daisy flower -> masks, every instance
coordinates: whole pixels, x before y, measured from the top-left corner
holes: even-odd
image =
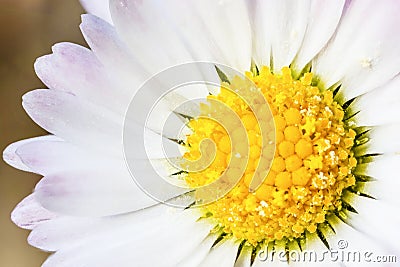
[[[354,266],[395,266],[400,253],[397,243],[399,235],[398,192],[399,145],[398,132],[400,52],[399,46],[400,2],[396,0],[275,1],[209,0],[196,1],[80,0],[89,13],[82,16],[81,30],[90,49],[71,43],[55,44],[52,54],[41,57],[34,63],[37,75],[49,89],[37,89],[23,96],[23,106],[30,117],[51,135],[23,140],[10,145],[4,152],[4,160],[15,168],[44,175],[33,192],[16,207],[11,216],[17,226],[31,230],[28,241],[34,247],[53,253],[42,266],[161,266],[251,267],[291,265],[296,266]],[[170,88],[177,83],[186,83],[184,87],[166,96],[161,88]],[[160,151],[160,142],[177,149]],[[203,102],[190,101],[187,109],[183,102],[200,98]],[[191,81],[202,81],[201,85],[189,85]],[[301,252],[314,252],[302,259]],[[182,123],[183,129],[173,132]]]

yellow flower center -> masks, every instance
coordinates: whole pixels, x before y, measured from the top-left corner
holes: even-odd
[[[255,246],[260,243],[285,239],[292,240],[302,237],[306,231],[315,233],[319,224],[324,223],[329,215],[342,209],[341,195],[344,189],[354,185],[356,181],[352,174],[357,162],[351,150],[357,133],[345,126],[343,108],[334,100],[332,91],[328,90],[323,91],[312,85],[313,73],[305,73],[298,80],[292,77],[290,67],[283,68],[281,74],[273,74],[266,66],[256,73],[246,73],[247,78],[253,81],[270,106],[276,131],[275,135],[276,145],[275,155],[269,151],[261,152],[272,148],[263,144],[260,134],[260,123],[248,105],[236,94],[225,88],[240,87],[240,78],[236,77],[229,83],[224,83],[218,95],[212,95],[208,98],[217,100],[228,106],[239,116],[247,131],[249,148],[249,156],[245,172],[240,181],[232,190],[223,197],[212,203],[201,207],[205,217],[217,225],[216,230]],[[200,172],[189,172],[185,178],[190,187],[200,187],[218,179],[227,167],[231,159],[231,139],[225,129],[215,121],[205,118],[197,118],[188,123],[193,132],[186,137],[187,151],[183,157],[188,160],[197,160],[201,155],[199,148],[201,141],[206,138],[211,138],[217,146],[215,158],[209,166]],[[271,169],[265,175],[263,182],[255,192],[248,190],[259,161],[272,161]],[[210,106],[202,106],[202,112],[207,113],[212,106],[212,102]]]

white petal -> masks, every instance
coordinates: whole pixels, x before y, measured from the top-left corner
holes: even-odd
[[[397,240],[399,237],[398,226],[400,223],[400,216],[397,211],[400,204],[397,188],[400,186],[400,183],[395,175],[399,170],[400,157],[391,155],[380,157],[370,163],[364,165],[360,165],[360,169],[363,170],[360,174],[366,175],[376,179],[375,181],[364,183],[361,192],[376,198],[372,199],[352,194],[347,194],[346,199],[356,210],[358,214],[349,213],[348,221],[352,226],[366,235],[370,236],[381,244],[387,250],[390,255],[394,254],[400,257],[400,251],[397,246]]]
[[[242,249],[240,254],[238,258],[235,263],[234,267],[250,267],[251,262],[252,248],[245,246]]]
[[[22,228],[31,230],[48,221],[53,220],[57,217],[57,215],[47,210],[40,205],[33,194],[31,194],[24,199],[16,206],[11,215],[11,220],[18,226]]]
[[[115,233],[116,235],[129,231],[138,234],[146,228],[148,231],[159,230],[163,223],[168,223],[172,214],[168,211],[168,207],[161,205],[156,205],[152,207],[127,214],[98,218],[94,217],[88,218],[63,216],[47,222],[34,229],[29,236],[28,240],[30,244],[41,249],[49,251],[55,251],[59,250],[70,249],[81,246],[86,243],[93,242],[99,238],[105,238]]]
[[[85,10],[92,14],[93,14],[111,23],[112,22],[109,7],[109,0],[80,0],[81,3]]]
[[[83,36],[98,59],[105,67],[110,75],[115,78],[114,82],[122,87],[122,89],[133,95],[144,81],[150,77],[138,63],[130,52],[126,44],[123,42],[113,26],[106,22],[92,15],[82,15],[82,22],[80,26]]]
[[[106,215],[132,211],[152,205],[157,202],[146,194],[150,194],[160,201],[165,201],[186,192],[188,190],[173,186],[163,180],[168,179],[177,182],[169,176],[180,170],[172,169],[167,169],[166,160],[151,160],[151,166],[149,160],[136,160],[135,170],[129,170],[123,159],[102,156],[83,151],[63,142],[36,142],[20,148],[18,153],[24,162],[35,171],[47,175],[38,185],[36,189],[37,195],[42,204],[49,209],[62,213],[82,216],[86,214],[99,215]]]
[[[14,158],[18,160],[31,171],[43,175],[48,175],[72,171],[80,171],[87,172],[93,170],[105,170],[109,171],[125,169],[125,159],[122,157],[113,156],[106,153],[98,153],[85,149],[79,147],[54,137],[54,140],[50,140],[34,139],[26,144],[22,144],[16,149]],[[160,153],[163,147],[149,146],[149,153],[139,158],[139,155],[131,155],[130,159],[134,158],[135,160],[146,161],[147,156],[151,159],[151,163],[157,171],[162,177],[166,177],[180,170],[169,171],[166,167],[168,167],[167,160],[164,153]],[[156,136],[160,139],[160,136],[154,134],[149,140],[150,144],[155,144]]]
[[[218,237],[216,234],[210,234],[207,238],[202,241],[190,254],[185,257],[185,259],[178,264],[177,267],[198,267],[208,254],[211,248],[215,241]]]
[[[396,174],[400,171],[400,155],[392,155],[388,156],[383,156],[376,159],[372,162],[360,166],[361,171],[356,170],[355,174],[366,175],[371,177],[377,181],[366,182],[363,191],[371,196],[376,198],[380,201],[386,202],[386,204],[390,204],[396,206],[400,205],[400,199],[398,198],[397,189],[400,184]],[[397,216],[397,214],[393,214],[393,218]]]
[[[364,1],[351,1],[341,22],[335,37],[323,52],[317,58],[313,63],[313,70],[321,79],[323,85],[328,88],[340,81],[342,84],[342,90],[345,100],[353,98],[384,84],[396,75],[400,70],[400,51],[398,45],[399,41],[398,26],[400,23],[400,18],[398,14],[400,10],[400,4],[397,0],[381,1],[366,0]],[[368,19],[364,18],[368,13]]]
[[[138,210],[158,203],[154,199],[150,197],[138,187],[134,180],[126,169],[107,170],[97,169],[99,170],[79,171],[70,171],[62,172],[46,176],[38,183],[35,189],[35,193],[39,202],[47,209],[59,213],[80,216],[101,216],[117,214]]]
[[[258,66],[270,66],[271,49],[272,37],[269,33],[272,31],[272,26],[273,10],[267,6],[272,3],[270,2],[259,0],[254,1],[249,1],[249,7],[252,26],[253,32],[252,57],[255,62]]]
[[[398,230],[398,226],[400,223],[400,216],[397,214],[398,204],[394,205],[383,198],[382,200],[378,195],[377,200],[353,195],[349,203],[356,209],[358,213],[349,213],[347,220],[354,228],[375,240],[389,253],[400,257],[400,252],[397,241],[400,236]],[[381,187],[377,190],[383,191]],[[390,220],[386,220],[386,218],[390,218]],[[386,186],[388,189],[390,186]]]
[[[213,266],[226,267],[230,267],[234,266],[238,249],[240,243],[231,238],[221,241],[212,248],[210,252],[205,259],[198,267],[208,267]]]
[[[107,169],[120,168],[124,158],[116,158],[101,156],[97,153],[92,153],[88,150],[80,148],[64,141],[60,140],[35,140],[26,144],[22,145],[16,150],[16,154],[24,164],[30,168],[34,172],[42,175],[46,175],[63,172],[70,170],[82,170],[84,171],[100,169]]]
[[[172,19],[184,41],[195,60],[217,62],[226,65],[235,69],[242,73],[250,69],[251,59],[252,35],[248,10],[244,0],[239,0],[235,1],[231,0],[211,1],[213,0],[199,1],[185,1],[185,5],[182,5],[182,1],[175,0],[175,5],[180,7],[169,9],[169,14],[168,19]]]
[[[127,46],[120,40],[118,34],[112,26],[93,16],[87,15],[82,17],[81,29],[86,39],[91,47],[110,73],[118,79],[117,85],[121,83],[123,88],[121,89],[128,89],[128,94],[133,96],[141,86],[142,90],[139,94],[144,92],[145,99],[141,99],[138,103],[131,104],[140,112],[150,110],[144,106],[149,105],[151,106],[158,101],[162,102],[163,106],[157,106],[157,111],[153,110],[157,120],[148,127],[159,133],[161,132],[166,117],[170,116],[176,105],[188,99],[187,97],[205,98],[208,93],[207,88],[198,86],[193,90],[181,84],[192,78],[189,82],[195,81],[201,81],[205,79],[206,71],[204,68],[200,69],[192,65],[182,69],[175,69],[175,72],[161,73],[162,78],[158,79],[150,79],[146,83],[142,84],[145,79],[149,78],[149,74],[144,73],[128,50]],[[164,97],[160,99],[166,92],[180,84],[182,90],[175,92],[173,97]],[[131,112],[136,121],[147,118],[148,114],[138,115],[134,112]],[[118,97],[130,101],[134,101],[139,96],[135,95],[136,98],[126,97],[126,93],[122,93]],[[219,82],[214,66],[211,65],[214,75],[211,81],[215,81]],[[163,133],[172,138],[176,138],[176,135],[170,135]],[[126,107],[123,100],[120,108]],[[182,121],[176,118],[180,124],[180,129],[182,126]],[[118,95],[118,91],[113,93]],[[194,90],[197,93],[193,94]],[[159,83],[160,79],[162,83]]]
[[[69,93],[48,89],[31,91],[23,96],[23,104],[24,108],[31,118],[44,129],[68,141],[98,150],[103,150],[112,151],[117,154],[121,154],[122,144],[122,118],[101,107],[95,105],[85,101]]]
[[[70,93],[54,90],[41,89],[29,92],[23,96],[23,106],[31,118],[44,129],[76,145],[80,145],[93,151],[104,153],[111,156],[116,156],[122,159],[123,147],[123,134],[128,134],[132,137],[143,135],[144,126],[139,126],[135,121],[145,120],[147,116],[139,116],[142,114],[130,113],[126,116],[130,123],[123,126],[124,118],[100,106],[91,103]],[[145,136],[151,140],[156,140],[162,138],[158,135],[147,131]],[[154,130],[157,133],[162,133],[164,124],[160,123]],[[160,155],[161,146],[151,156]],[[164,142],[172,143],[173,142],[163,137]],[[161,110],[160,113],[169,109],[169,104],[165,109]],[[144,155],[138,155],[142,159],[148,158]],[[179,120],[180,125],[184,125],[182,121]],[[176,135],[171,137],[176,138]]]
[[[154,74],[168,67],[191,60],[192,58],[189,54],[176,34],[167,23],[164,16],[161,12],[161,5],[153,3],[155,1],[143,1],[129,0],[125,1],[113,0],[110,3],[111,13],[117,30],[120,35],[140,63],[145,67],[148,72]]]
[[[129,0],[125,1],[113,0],[111,4],[111,12],[116,26],[121,35],[127,42],[129,47],[151,74],[177,64],[195,60],[200,61],[210,61],[223,63],[243,71],[250,67],[251,34],[247,10],[243,1],[184,1],[169,2]]]
[[[72,93],[98,105],[103,106],[124,116],[124,114],[132,94],[127,92],[127,88],[121,88],[120,83],[109,75],[107,70],[98,60],[92,51],[79,45],[68,43],[60,43],[53,46],[53,54],[44,56],[37,59],[35,63],[35,70],[39,78],[50,88]]]
[[[306,242],[303,248],[302,247],[303,251],[299,252],[294,257],[300,256],[300,261],[297,257],[298,262],[293,266],[301,266],[305,267],[310,266],[314,267],[325,266],[336,267],[343,266],[339,263],[331,260],[331,259],[328,255],[329,250],[323,243],[318,236],[312,235],[307,232],[306,235]]]
[[[302,1],[267,1],[259,0],[259,1],[251,3],[254,14],[254,19],[253,24],[255,37],[254,52],[254,58],[257,64],[270,66],[270,56],[272,59],[272,67],[275,72],[279,72],[282,67],[290,65],[300,48],[302,43],[307,26],[307,22],[310,9],[310,1],[306,0]]]
[[[365,265],[377,267],[380,266],[393,266],[393,264],[384,264],[380,263],[368,262],[369,259],[373,260],[375,256],[382,255],[390,255],[390,251],[385,248],[385,244],[377,242],[379,241],[371,238],[363,233],[342,222],[337,218],[332,224],[333,224],[337,234],[325,235],[331,247],[331,249],[338,252],[335,257],[337,257],[337,262],[341,263],[346,266],[360,266],[361,262],[363,266]],[[354,254],[358,257],[357,255],[360,255],[360,262],[358,262],[357,257],[354,261],[352,257]],[[347,259],[347,254],[348,256],[350,252],[351,259]],[[345,248],[343,248],[343,244],[346,244]],[[342,260],[342,255],[345,257]],[[372,252],[372,255],[368,254]]]
[[[194,216],[188,216],[188,211],[174,216],[166,221],[159,221],[161,227],[158,229],[138,232],[139,228],[137,228],[133,232],[129,224],[121,227],[121,228],[99,236],[83,244],[83,246],[67,250],[61,250],[52,257],[50,257],[44,266],[75,266],[79,265],[98,266],[131,266],[133,262],[139,266],[168,266],[173,267],[203,240],[208,234],[213,225],[202,225],[202,223],[196,222]],[[76,252],[84,247],[87,248],[85,254]],[[189,240],[187,233],[191,233],[191,237]],[[100,241],[102,245],[97,245]],[[108,256],[113,254],[113,258]]]
[[[292,65],[292,68],[297,71],[301,71],[327,43],[334,33],[341,17],[345,0],[331,1],[312,0],[311,3],[310,12],[308,18],[307,27],[302,45],[297,54],[295,60]]]
[[[400,129],[400,124],[394,124],[390,125],[384,125],[378,126],[371,128],[367,135],[369,141],[363,145],[356,147],[354,151],[356,156],[360,156],[368,154],[382,153],[393,154],[393,153],[398,154],[400,151],[400,141],[398,137],[398,133]]]
[[[351,120],[358,125],[369,126],[396,123],[400,123],[400,119],[398,115],[400,112],[399,100],[400,102],[400,92],[399,88],[400,84],[400,76],[398,75],[388,83],[359,97],[357,97],[350,107],[354,113],[358,112]]]
[[[42,137],[37,137],[23,140],[13,143],[6,147],[6,148],[3,152],[3,158],[6,163],[13,167],[24,171],[28,171],[31,172],[32,170],[22,162],[20,158],[16,153],[19,147],[32,142],[43,140],[60,140],[60,139],[54,136],[40,136]]]
[[[188,44],[192,44],[194,39],[199,42],[198,37],[202,36],[200,43],[196,44],[208,48],[216,58],[215,54],[220,53],[223,55],[224,61],[220,62],[229,66],[243,73],[244,71],[249,70],[251,61],[251,55],[252,39],[249,15],[245,1],[239,0],[226,0],[218,1],[208,0],[206,1],[192,1],[190,8],[195,14],[194,18],[198,20],[204,28],[197,27],[197,23],[192,24],[193,18],[186,16],[180,18],[182,20],[190,21],[186,27],[188,27],[185,40]],[[195,58],[197,60],[206,60],[208,59],[198,54]],[[198,50],[193,46],[190,51],[192,52]],[[220,50],[217,53],[216,49]]]

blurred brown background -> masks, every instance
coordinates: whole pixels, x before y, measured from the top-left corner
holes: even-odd
[[[51,52],[51,46],[55,43],[62,41],[69,41],[84,44],[78,26],[80,22],[80,15],[83,11],[78,0],[0,0],[0,138],[0,148],[1,152],[8,144],[17,140],[44,134],[42,130],[32,122],[22,109],[21,102],[21,96],[29,90],[37,88],[44,88],[40,81],[36,78],[33,68],[35,58]],[[10,214],[15,205],[33,190],[34,186],[40,177],[35,175],[13,169],[0,160],[0,266],[9,267],[23,267],[40,266],[47,255],[43,252],[31,247],[27,243],[26,238],[29,232],[16,227],[10,220]]]

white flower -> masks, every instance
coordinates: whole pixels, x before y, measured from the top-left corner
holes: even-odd
[[[28,240],[31,245],[54,253],[42,266],[181,266],[232,267],[267,266],[274,264],[351,266],[355,264],[374,266],[394,266],[400,255],[398,245],[400,216],[397,211],[400,200],[398,193],[399,150],[400,142],[397,136],[399,128],[400,42],[400,2],[396,0],[356,0],[252,1],[228,0],[224,1],[82,0],[84,6],[92,15],[83,15],[81,29],[90,49],[70,43],[55,44],[52,54],[39,58],[35,64],[36,73],[49,89],[34,90],[23,97],[23,106],[31,118],[52,135],[23,140],[10,145],[4,152],[5,161],[19,169],[44,175],[34,192],[20,203],[12,213],[12,219],[20,227],[32,230]],[[278,76],[290,69],[295,81],[310,70],[314,75],[313,82],[322,92],[307,100],[307,107],[296,110],[302,115],[298,122],[289,123],[296,115],[278,115],[285,119],[283,128],[275,121],[277,129],[287,142],[276,150],[284,161],[282,171],[276,164],[276,180],[270,185],[275,193],[261,201],[251,192],[243,198],[238,190],[233,192],[243,203],[233,199],[229,203],[248,212],[253,209],[262,221],[278,205],[286,207],[275,212],[270,227],[286,234],[272,237],[261,231],[263,225],[246,214],[227,216],[216,206],[180,209],[160,204],[146,194],[134,182],[125,164],[122,145],[124,115],[136,90],[148,79],[166,68],[193,61],[204,61],[224,64],[241,72],[254,71],[253,81],[272,75]],[[305,229],[285,231],[288,224],[293,230],[306,209],[313,210],[310,216],[319,215],[318,204],[326,200],[324,207],[336,202],[319,194],[307,195],[311,187],[316,192],[329,192],[333,188],[338,189],[341,208],[334,204],[321,219],[312,218]],[[360,263],[344,258],[325,258],[324,262],[297,262],[289,252],[315,251],[320,259],[328,247],[341,253],[360,253]],[[322,135],[316,123],[319,118],[334,118],[342,108],[347,113],[340,120],[327,122],[327,128],[346,126],[345,133],[338,140]],[[290,100],[283,89],[275,94],[273,108],[286,110],[285,103]],[[334,91],[334,103],[318,108],[327,91]],[[297,146],[298,139],[294,130],[312,139],[309,154],[306,142]],[[344,178],[345,188],[334,187],[340,172]],[[301,166],[308,172],[296,180],[294,171]],[[356,143],[347,150],[341,151],[346,138]],[[248,219],[255,225],[241,228],[236,224]],[[262,66],[270,67],[272,74],[262,70]],[[352,158],[357,160],[356,168],[351,166]],[[357,135],[350,138],[352,127]],[[296,106],[302,101],[294,96]],[[316,178],[305,176],[314,172]],[[329,168],[337,163],[337,169]]]

